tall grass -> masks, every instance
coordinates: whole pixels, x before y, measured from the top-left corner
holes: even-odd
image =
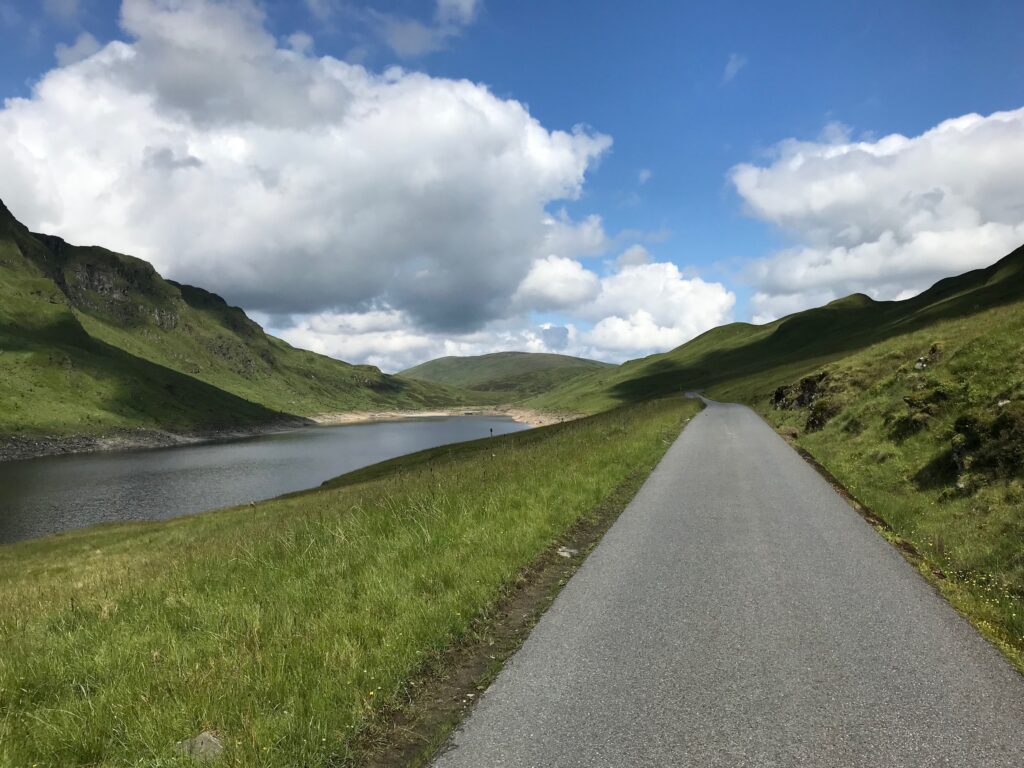
[[[464,635],[515,581],[517,574],[631,475],[650,472],[697,405],[674,399],[636,405],[575,422],[400,459],[325,488],[261,504],[166,522],[109,526],[0,549],[0,764],[14,766],[164,766],[190,764],[172,745],[203,730],[213,730],[225,744],[224,764],[252,766],[319,766],[340,764],[351,757],[354,740],[382,708],[400,701],[404,685],[428,660]]]

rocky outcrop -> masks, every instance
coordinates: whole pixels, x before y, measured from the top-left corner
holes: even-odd
[[[813,404],[818,396],[821,384],[827,377],[826,371],[801,379],[798,383],[780,387],[775,390],[772,399],[772,404],[775,409],[784,409],[807,408]]]
[[[828,378],[828,372],[821,372],[814,375],[802,378],[799,382],[777,388],[771,398],[772,407],[778,410],[807,409],[807,416],[804,429],[809,433],[820,430],[836,415],[840,412],[840,408],[836,402],[828,396],[826,382]]]
[[[1024,476],[1024,403],[1008,402],[987,418],[973,415],[962,416],[956,420],[951,441],[951,455],[959,480],[958,485],[963,489],[975,486],[980,478],[1007,479]]]

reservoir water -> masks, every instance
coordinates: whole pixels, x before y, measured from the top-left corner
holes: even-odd
[[[158,449],[69,455],[0,463],[0,545],[104,522],[165,519],[268,498],[317,485],[333,477],[373,463],[431,447],[494,435],[524,430],[527,426],[502,417],[456,416],[306,428],[283,433],[222,442]]]

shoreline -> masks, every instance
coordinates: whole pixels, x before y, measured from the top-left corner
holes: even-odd
[[[269,434],[286,432],[315,424],[312,420],[300,417],[295,417],[252,427],[215,429],[181,433],[164,430],[143,428],[121,428],[98,434],[49,435],[0,435],[0,463],[52,456],[119,451],[131,451],[204,444],[241,439]]]
[[[516,407],[484,407],[468,406],[463,408],[437,409],[418,411],[353,411],[326,413],[308,417],[293,417],[250,428],[233,428],[180,433],[163,430],[140,428],[120,428],[103,434],[43,435],[0,435],[0,464],[41,457],[116,451],[132,451],[213,443],[287,432],[309,426],[332,426],[423,418],[433,418],[468,415],[509,417],[532,428],[575,419],[577,415],[544,413]]]
[[[512,406],[468,406],[460,408],[436,409],[417,411],[390,410],[386,411],[357,411],[329,412],[309,417],[319,425],[328,426],[386,421],[394,421],[421,418],[436,418],[456,416],[485,416],[508,417],[514,421],[534,427],[544,426],[578,418],[574,415],[548,413]]]

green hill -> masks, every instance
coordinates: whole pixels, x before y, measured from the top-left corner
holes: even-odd
[[[627,362],[621,366],[593,372],[530,400],[534,406],[591,412],[680,390],[701,390],[724,399],[761,403],[777,388],[820,367],[877,344],[960,319],[977,318],[976,329],[986,327],[982,313],[1003,309],[1013,317],[1022,311],[1018,303],[1024,300],[1024,247],[986,269],[943,280],[916,297],[904,301],[876,302],[860,293],[759,326],[739,323],[718,327],[669,352]]]
[[[917,551],[922,570],[985,632],[1024,666],[1024,322],[1024,250],[1020,248],[990,267],[943,280],[913,299],[878,303],[862,295],[852,296],[760,326],[737,323],[714,329],[672,351],[583,376],[525,403],[539,409],[591,412],[683,390],[701,390],[712,398],[749,404],[806,450],[883,521],[908,549]]]
[[[517,400],[548,391],[586,373],[614,367],[606,363],[558,354],[518,352],[500,352],[485,355],[460,357],[450,356],[429,361],[401,372],[403,377],[492,394],[497,401]]]
[[[352,365],[294,347],[267,334],[241,311],[209,292],[163,279],[148,262],[98,247],[75,247],[55,237],[30,233],[0,202],[0,377],[0,434],[34,433],[59,434],[97,433],[112,428],[146,428],[185,431],[251,426],[281,419],[283,414],[304,416],[333,411],[438,407],[462,403],[468,395],[439,385],[387,376],[374,367]]]

